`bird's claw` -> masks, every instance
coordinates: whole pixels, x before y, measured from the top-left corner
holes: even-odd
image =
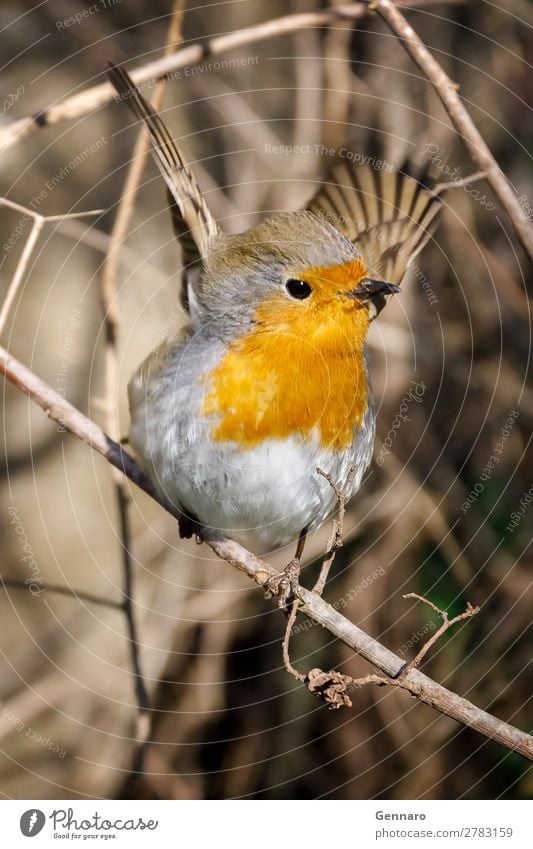
[[[277,597],[277,604],[279,608],[284,608],[291,601],[300,597],[300,589],[299,578],[301,570],[301,564],[299,559],[295,558],[279,573],[273,576],[266,581],[264,585],[266,590],[265,595],[266,598]]]

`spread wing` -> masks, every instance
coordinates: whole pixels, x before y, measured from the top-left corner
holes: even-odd
[[[184,266],[187,271],[201,263],[207,252],[210,240],[220,232],[214,218],[201,194],[194,175],[182,152],[174,141],[162,119],[140,92],[124,68],[110,64],[109,74],[110,80],[122,99],[126,102],[137,118],[144,123],[149,133],[152,146],[152,155],[167,185],[174,228],[182,249]]]
[[[408,164],[397,170],[376,169],[368,165],[341,163],[332,169],[329,179],[309,201],[307,208],[335,226],[354,243],[360,252],[372,276],[399,285],[405,274],[408,264],[427,243],[437,225],[437,216],[442,203],[440,197],[432,188],[425,172],[415,176],[413,168]]]

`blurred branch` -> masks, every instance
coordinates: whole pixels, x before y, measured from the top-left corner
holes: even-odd
[[[27,218],[33,218],[33,223],[16,268],[0,310],[0,336],[3,331],[13,304],[21,284],[28,264],[32,255],[40,233],[45,223],[79,218],[99,214],[105,210],[92,210],[85,212],[62,214],[64,215],[43,216],[28,208],[13,202],[5,198],[0,198],[0,205],[5,206],[22,213]]]
[[[227,51],[309,27],[321,27],[337,20],[355,20],[368,14],[367,2],[358,2],[322,11],[292,14],[208,39],[201,43],[191,44],[171,55],[165,56],[129,72],[137,85],[172,74],[176,70],[203,62],[210,57],[218,55]],[[17,120],[0,130],[0,153],[38,128],[87,114],[113,99],[117,95],[111,84],[106,82],[71,96],[34,115]],[[459,0],[400,0],[399,6],[422,8],[430,6],[455,3]]]
[[[350,60],[350,44],[352,36],[352,28],[349,21],[345,21],[339,25],[328,29],[325,36],[322,62],[324,77],[323,100],[322,142],[328,147],[338,147],[344,140],[343,135],[348,122],[349,107],[353,73],[352,64]],[[331,5],[335,7],[342,4],[338,0],[331,0]]]
[[[144,127],[139,132],[122,191],[99,281],[100,285],[100,297],[105,333],[105,399],[104,403],[106,427],[112,437],[118,441],[120,437],[120,424],[117,406],[118,390],[118,353],[117,346],[120,317],[118,306],[118,278],[121,250],[128,233],[150,145],[148,134]],[[129,515],[129,491],[126,480],[118,470],[112,467],[111,472],[117,500],[120,527],[123,573],[123,608],[127,623],[132,666],[134,673],[138,715],[136,731],[136,748],[134,756],[134,771],[143,773],[145,748],[150,732],[150,702],[142,673],[133,602],[133,566],[131,552],[131,537]],[[174,0],[164,55],[171,55],[175,45],[181,41],[181,27],[185,0]],[[158,83],[154,97],[154,108],[159,109],[163,100],[166,83],[162,81]]]
[[[36,244],[41,231],[46,220],[40,216],[34,218],[30,232],[20,256],[15,272],[10,283],[0,311],[0,335],[2,334],[13,304],[23,279],[24,274]]]
[[[301,610],[349,647],[367,660],[387,676],[385,683],[394,684],[435,709],[533,761],[533,737],[484,711],[458,695],[442,686],[414,668],[407,670],[406,663],[343,616],[316,593],[300,587]],[[41,407],[49,417],[58,422],[100,454],[154,499],[177,519],[177,512],[162,501],[132,458],[94,422],[84,415],[0,346],[0,370],[7,378]],[[218,556],[261,586],[277,574],[273,567],[258,558],[236,542],[227,538],[216,538],[204,533],[204,540]]]
[[[494,158],[484,139],[464,106],[458,93],[458,85],[453,82],[434,58],[398,8],[399,3],[394,4],[391,0],[370,0],[369,8],[377,11],[401,42],[406,51],[432,84],[454,126],[463,139],[472,159],[481,170],[485,172],[486,179],[509,216],[520,241],[529,258],[533,261],[533,228],[526,211],[522,207],[507,178]]]
[[[123,610],[124,606],[123,602],[110,600],[104,597],[76,590],[67,586],[51,584],[43,585],[39,584],[38,594],[46,592],[63,595],[78,600],[85,601],[91,604],[95,604],[118,610]],[[31,591],[26,580],[0,576],[0,586],[4,588],[22,589]]]

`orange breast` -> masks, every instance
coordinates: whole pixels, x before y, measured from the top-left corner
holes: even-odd
[[[304,276],[313,284],[313,295],[308,302],[291,302],[281,291],[259,307],[255,315],[256,324],[252,330],[235,341],[219,363],[206,377],[207,387],[202,414],[216,417],[212,431],[214,440],[230,440],[247,449],[268,438],[284,438],[297,434],[305,438],[313,432],[317,432],[322,447],[343,448],[351,443],[354,431],[361,423],[368,404],[368,394],[363,355],[363,345],[369,323],[367,309],[353,300],[338,296],[340,273],[331,274],[330,269],[313,269]],[[355,279],[363,274],[364,268],[360,262]],[[343,279],[346,273],[345,265],[329,267],[342,270]]]

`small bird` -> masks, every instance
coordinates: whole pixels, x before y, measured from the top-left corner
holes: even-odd
[[[373,454],[375,420],[366,337],[370,324],[398,288],[411,259],[424,247],[433,232],[442,199],[425,173],[416,178],[411,165],[397,170],[341,162],[303,210],[276,214],[237,236],[222,233],[202,196],[190,166],[160,118],[121,66],[110,66],[110,78],[120,96],[149,131],[154,159],[167,185],[175,231],[181,244],[184,268],[182,302],[190,320],[178,336],[151,352],[132,378],[128,388],[131,422],[129,439],[141,467],[153,483],[160,497],[182,516],[181,535],[229,536],[268,551],[298,540],[296,558],[287,566],[294,587],[307,532],[319,527],[335,510],[338,496],[319,468],[340,485],[348,479],[346,501],[356,493]]]

